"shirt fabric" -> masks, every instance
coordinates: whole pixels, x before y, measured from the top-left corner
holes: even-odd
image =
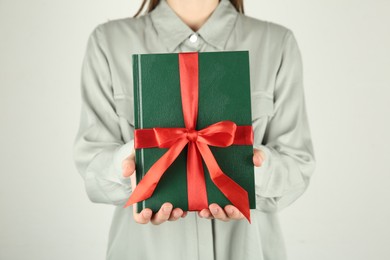
[[[277,214],[303,194],[315,169],[315,159],[306,110],[303,83],[303,72],[301,54],[295,37],[291,29],[279,24],[247,16],[238,12],[229,0],[221,0],[216,8],[198,31],[194,31],[182,21],[165,0],[161,0],[153,11],[137,18],[129,17],[107,21],[96,26],[89,37],[82,66],[81,79],[81,91],[82,101],[79,130],[75,139],[73,156],[77,169],[84,181],[87,195],[92,202],[114,205],[114,212],[109,234],[106,260],[128,260],[132,259],[157,260],[235,260],[239,259],[278,260],[286,259],[286,247]],[[261,167],[255,167],[256,209],[251,210],[251,224],[245,219],[226,222],[201,218],[194,212],[188,212],[187,216],[176,221],[168,221],[159,225],[135,223],[132,206],[122,208],[132,192],[135,178],[122,178],[121,162],[132,152],[134,135],[132,54],[147,53],[165,53],[195,51],[232,51],[249,50],[250,63],[251,97],[254,134],[254,147],[265,151],[266,158]]]

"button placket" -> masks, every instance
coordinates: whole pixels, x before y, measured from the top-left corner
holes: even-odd
[[[198,40],[198,35],[195,33],[193,34],[189,37],[189,41],[192,43],[196,43]]]
[[[188,36],[187,40],[183,43],[183,45],[181,49],[184,51],[199,51],[203,44],[203,40],[201,39],[200,35],[196,33],[192,33],[192,34]]]

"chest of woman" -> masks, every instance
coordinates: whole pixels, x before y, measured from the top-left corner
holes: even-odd
[[[283,34],[277,30],[277,26],[271,23],[262,21],[241,15],[239,15],[233,29],[226,32],[226,40],[222,49],[206,40],[198,32],[190,35],[176,46],[171,46],[174,52],[180,52],[197,51],[201,52],[249,50],[250,70],[252,116],[253,122],[255,143],[260,143],[263,138],[264,132],[268,121],[272,116],[274,108],[274,89],[276,77],[281,60]],[[105,24],[104,33],[101,40],[110,70],[115,109],[120,118],[124,141],[128,142],[133,137],[131,129],[134,125],[133,98],[133,83],[132,54],[143,53],[166,53],[170,52],[163,35],[159,35],[148,16],[137,19],[126,18]]]

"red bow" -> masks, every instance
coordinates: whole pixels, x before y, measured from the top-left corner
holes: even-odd
[[[187,166],[188,198],[188,206],[189,210],[201,210],[208,207],[207,195],[202,161],[202,157],[209,171],[211,179],[213,182],[235,207],[237,207],[250,222],[250,214],[249,201],[247,191],[222,172],[211,151],[208,145],[220,147],[226,147],[233,144],[240,145],[246,145],[253,144],[253,133],[252,126],[238,126],[234,123],[230,121],[222,121],[211,125],[199,131],[195,130],[198,111],[198,52],[188,52],[186,53],[179,53],[180,85],[182,100],[183,115],[186,128],[164,128],[136,129],[134,133],[135,148],[145,148],[156,147],[169,149],[160,159],[156,161],[142,179],[137,185],[124,207],[128,206],[148,198],[152,195],[160,179],[164,173],[188,143]]]

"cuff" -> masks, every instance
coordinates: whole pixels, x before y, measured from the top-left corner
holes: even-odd
[[[302,193],[307,185],[302,176],[300,169],[292,158],[287,157],[283,157],[274,149],[265,145],[260,145],[255,148],[263,150],[266,157],[264,163],[259,167],[255,167],[255,183],[257,196],[258,195],[265,198],[272,198],[279,203],[282,198],[288,203],[292,202],[288,200],[295,200],[298,195]]]
[[[133,139],[121,146],[115,151],[114,158],[114,164],[115,172],[119,174],[118,178],[123,185],[130,186],[131,184],[130,177],[123,177],[122,172],[122,164],[123,160],[127,158],[134,150],[134,139]]]
[[[265,155],[264,161],[260,167],[255,167],[255,182],[257,194],[263,197],[273,198],[278,197],[282,195],[280,187],[283,187],[283,180],[282,176],[276,176],[273,173],[272,165],[274,162],[274,160],[278,160],[280,158],[275,157],[276,155],[272,153],[271,149],[265,145],[257,145],[255,148],[263,151]],[[281,177],[277,180],[274,178]],[[278,187],[278,189],[274,188]]]

